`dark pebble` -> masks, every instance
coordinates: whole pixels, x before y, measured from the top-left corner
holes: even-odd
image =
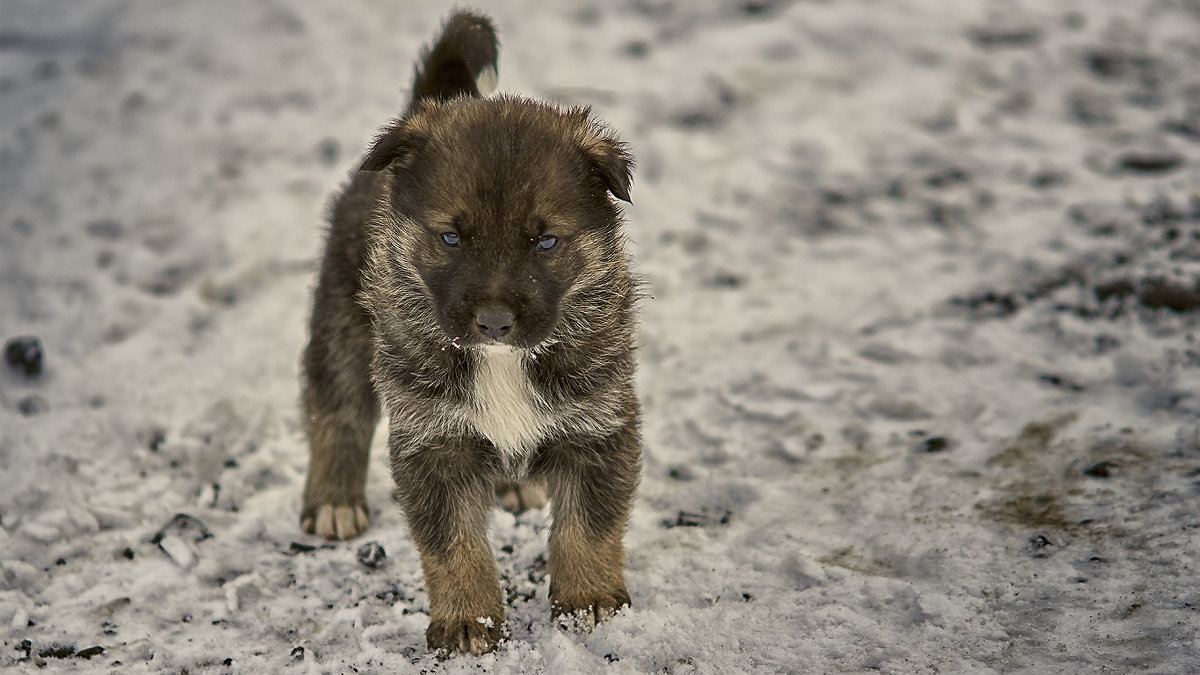
[[[1073,392],[1080,392],[1084,391],[1085,387],[1069,378],[1060,375],[1049,373],[1045,373],[1038,376],[1039,381],[1056,388],[1064,389]]]
[[[316,546],[299,542],[291,542],[288,550],[284,552],[284,555],[291,556],[312,552],[321,549],[332,549],[337,547],[332,544],[325,544],[320,546]]]
[[[1081,471],[1086,475],[1096,478],[1110,478],[1113,474],[1113,470],[1117,469],[1119,465],[1111,461],[1101,461],[1085,468]]]
[[[728,510],[722,510],[718,513],[714,513],[705,508],[699,513],[684,512],[680,511],[675,519],[662,521],[662,527],[669,529],[677,527],[707,527],[715,525],[725,525],[729,523],[732,513]]]
[[[19,411],[22,415],[27,417],[44,413],[49,411],[49,403],[42,397],[35,394],[27,397],[19,401],[17,406]]]
[[[72,645],[56,645],[51,647],[44,649],[38,651],[38,656],[42,658],[55,658],[59,659],[68,658],[75,654],[75,647]]]
[[[170,534],[174,534],[184,539],[189,539],[194,542],[200,542],[213,536],[210,530],[197,518],[185,513],[178,513],[155,534],[150,543],[159,544]]]
[[[1189,287],[1161,279],[1147,279],[1139,296],[1141,303],[1148,308],[1157,309],[1165,308],[1178,312],[1186,312],[1200,309],[1200,287]]]
[[[1148,174],[1156,174],[1169,172],[1181,166],[1183,162],[1182,155],[1172,152],[1135,151],[1126,153],[1120,157],[1117,163],[1118,169],[1126,172]]]
[[[1048,556],[1055,545],[1056,544],[1043,534],[1037,534],[1030,538],[1028,542],[1028,549],[1035,558],[1043,558]]]
[[[940,436],[936,436],[925,439],[917,447],[919,452],[928,453],[934,453],[943,451],[952,447],[952,442],[947,438]]]
[[[695,476],[691,469],[686,466],[680,465],[672,467],[668,471],[668,477],[675,480],[682,481],[689,481],[694,480]]]
[[[297,646],[292,649],[290,654],[293,659],[299,661],[304,660],[305,652],[305,648],[302,646]]]
[[[43,371],[44,351],[40,339],[32,336],[18,336],[10,339],[5,343],[4,356],[5,363],[12,368],[20,371],[28,378],[36,377]]]
[[[93,646],[76,652],[75,655],[78,658],[90,659],[103,653],[106,650],[101,646]]]
[[[368,569],[374,570],[383,565],[386,559],[386,553],[383,547],[379,543],[372,541],[364,544],[357,549],[356,555],[358,562]]]
[[[150,432],[147,444],[148,449],[152,452],[158,452],[166,439],[164,430],[156,429]]]

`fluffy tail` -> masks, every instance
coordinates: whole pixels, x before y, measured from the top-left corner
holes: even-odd
[[[415,105],[420,99],[431,98],[446,100],[460,96],[485,96],[495,89],[498,75],[498,42],[492,21],[482,14],[460,10],[447,19],[440,35],[433,44],[424,51],[416,66],[410,105]]]

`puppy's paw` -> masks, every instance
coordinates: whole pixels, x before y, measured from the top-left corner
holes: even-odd
[[[441,658],[457,653],[467,653],[479,655],[493,651],[503,637],[503,617],[480,617],[468,620],[432,621],[426,633],[428,649],[438,653]]]
[[[503,480],[497,482],[495,488],[496,497],[501,507],[512,513],[517,514],[529,509],[542,508],[547,502],[546,486],[544,482],[531,480],[517,481]]]
[[[350,539],[364,531],[368,525],[368,517],[365,503],[360,502],[355,504],[345,505],[322,504],[305,509],[302,519],[302,526],[305,531],[329,539]]]
[[[597,624],[610,618],[623,608],[629,607],[632,603],[628,594],[623,588],[593,598],[568,601],[552,598],[552,617],[557,624],[563,627],[584,631],[589,631]]]

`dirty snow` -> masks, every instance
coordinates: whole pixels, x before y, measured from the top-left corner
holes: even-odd
[[[300,532],[297,512],[307,454],[297,418],[297,370],[326,203],[378,127],[403,106],[413,58],[448,8],[437,2],[0,1],[0,339],[36,335],[45,350],[40,374],[0,366],[0,669],[127,669],[133,672],[479,672],[1013,671],[1195,670],[1200,662],[1200,349],[1194,339],[1200,308],[1200,6],[1193,0],[943,2],[642,0],[484,3],[502,30],[501,90],[593,107],[629,140],[639,160],[628,229],[651,296],[642,305],[639,385],[645,404],[646,467],[641,494],[626,540],[632,608],[585,636],[550,626],[544,554],[548,513],[495,514],[491,536],[504,580],[511,637],[494,655],[437,662],[424,650],[427,604],[416,553],[394,504],[378,441],[368,488],[373,524],[357,541],[330,544]]]

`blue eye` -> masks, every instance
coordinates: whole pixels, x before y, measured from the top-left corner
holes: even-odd
[[[460,235],[454,232],[446,232],[440,235],[442,240],[447,246],[456,247],[461,243]]]
[[[539,238],[537,242],[537,247],[539,251],[549,251],[555,248],[558,242],[558,238],[552,235],[544,235]]]

